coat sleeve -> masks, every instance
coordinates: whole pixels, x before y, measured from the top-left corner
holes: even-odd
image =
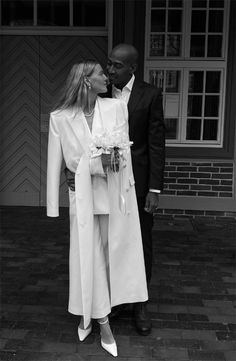
[[[51,114],[50,119],[49,131],[48,146],[47,171],[47,216],[52,217],[59,217],[59,198],[60,178],[61,168],[63,156],[62,155],[62,151],[59,133],[56,124],[55,118]]]
[[[150,108],[149,123],[149,134],[148,138],[149,146],[149,159],[150,163],[149,184],[149,189],[163,190],[163,181],[165,161],[165,127],[163,117],[163,111],[161,91],[157,90],[154,95]]]

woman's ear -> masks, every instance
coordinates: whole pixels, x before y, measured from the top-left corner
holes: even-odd
[[[90,90],[91,88],[91,84],[90,80],[86,77],[84,77],[84,81],[86,85]]]

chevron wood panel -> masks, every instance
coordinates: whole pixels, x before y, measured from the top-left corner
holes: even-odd
[[[57,97],[65,82],[65,80],[73,64],[77,63],[85,59],[97,59],[103,65],[105,64],[107,56],[107,38],[101,37],[96,37],[76,36],[72,37],[64,36],[40,36],[40,109],[41,115],[47,114],[49,119],[49,114]],[[46,173],[47,143],[47,133],[41,133],[41,205],[45,205]],[[67,188],[64,175],[62,170],[61,183],[61,205],[66,205],[68,197],[67,194]]]
[[[40,158],[39,103],[39,37],[35,36],[1,36],[1,53],[0,76],[1,89],[0,94],[1,113],[0,114],[0,126],[1,142],[0,149],[1,153],[0,164],[1,179],[0,186],[0,198],[4,197],[4,193],[9,197],[17,198],[19,194],[29,199],[31,194],[31,199],[38,199],[40,192]]]
[[[1,139],[0,150],[1,154],[0,165],[1,178],[0,185],[0,203],[5,204],[45,205],[46,182],[47,140],[48,136],[44,122],[49,119],[49,113],[72,65],[86,58],[96,58],[103,66],[106,62],[107,50],[107,38],[102,37],[34,36],[1,36],[0,93],[0,135]],[[67,189],[64,175],[61,177],[61,205],[67,205]]]

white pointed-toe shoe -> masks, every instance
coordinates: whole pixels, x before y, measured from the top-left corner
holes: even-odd
[[[89,328],[83,329],[79,327],[78,328],[78,336],[80,341],[84,341],[92,331],[92,324],[89,325],[91,326],[87,327]]]
[[[101,345],[103,349],[104,349],[110,354],[114,357],[117,357],[118,355],[116,342],[115,342],[111,344],[108,344],[104,343],[101,339]]]
[[[105,350],[114,357],[117,357],[118,355],[117,349],[117,345],[115,341],[113,343],[109,344],[105,343],[101,338],[101,345],[104,350]],[[108,317],[106,320],[101,322],[102,321],[97,322],[101,325],[105,325],[103,324],[109,323]]]

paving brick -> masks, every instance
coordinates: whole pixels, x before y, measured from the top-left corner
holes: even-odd
[[[236,278],[233,255],[235,251],[235,219],[226,220],[220,212],[216,221],[216,215],[210,212],[208,217],[197,217],[190,219],[195,213],[184,214],[181,209],[179,216],[174,218],[172,214],[166,215],[164,211],[174,212],[171,210],[162,210],[162,214],[156,215],[153,234],[154,250],[153,276],[150,288],[150,300],[148,306],[153,323],[153,329],[148,337],[138,336],[132,318],[132,307],[111,323],[120,354],[119,359],[125,361],[190,361],[188,350],[193,360],[210,360],[219,359],[232,360],[236,346],[235,334]],[[0,339],[1,347],[0,360],[14,361],[103,361],[112,359],[99,345],[99,327],[94,327],[93,333],[82,343],[78,342],[77,333],[78,317],[70,316],[67,311],[68,293],[68,260],[65,256],[68,252],[68,209],[62,209],[62,216],[54,222],[49,222],[45,215],[45,209],[30,207],[9,207],[4,213],[4,240],[0,243],[4,270],[2,281],[3,295]],[[228,174],[221,173],[222,178],[199,179],[202,185],[219,185],[222,180],[221,186],[231,186],[232,178],[227,181]],[[178,178],[178,184],[183,184],[189,175],[185,178]],[[183,166],[192,166],[189,162]],[[200,216],[206,213],[199,211]],[[211,167],[211,163],[205,165]]]
[[[225,357],[226,361],[235,361],[236,359],[236,351],[226,351],[225,353]]]
[[[225,357],[223,352],[217,351],[203,351],[193,350],[189,350],[188,352],[190,361],[226,361]]]

